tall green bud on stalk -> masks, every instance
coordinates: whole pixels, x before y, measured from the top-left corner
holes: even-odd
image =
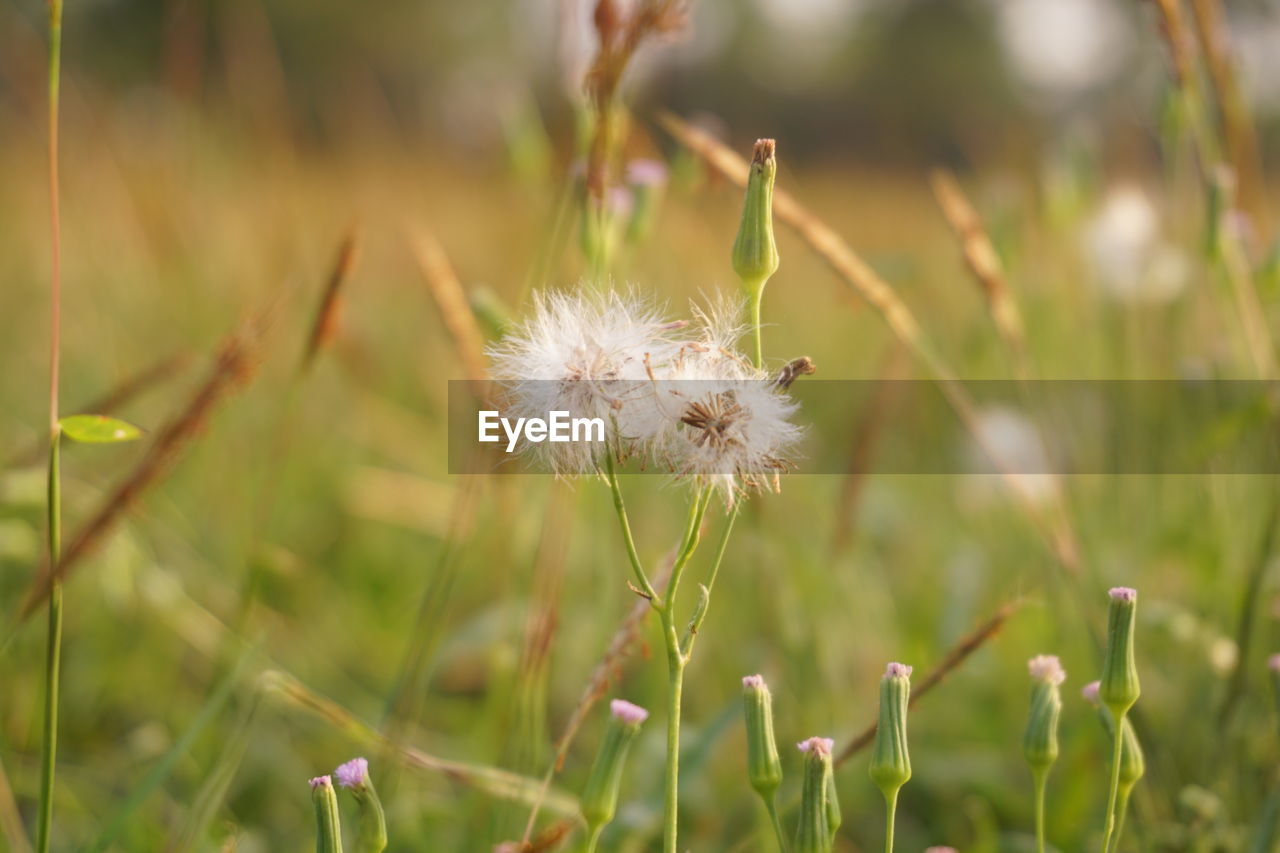
[[[840,818],[838,803],[833,802],[835,795],[832,758],[833,742],[830,738],[812,737],[796,745],[804,756],[803,782],[799,821],[793,853],[830,853]]]
[[[1110,590],[1107,645],[1098,696],[1101,703],[1110,713],[1118,730],[1123,731],[1127,714],[1139,698],[1140,686],[1135,660],[1134,643],[1137,591],[1127,587],[1118,587]],[[1112,770],[1103,850],[1111,851],[1117,820],[1117,810],[1123,737],[1115,737],[1113,745]]]
[[[776,808],[775,795],[782,782],[782,769],[775,738],[772,715],[772,696],[762,676],[757,674],[746,676],[742,678],[744,711],[747,740],[747,766],[749,783],[762,799],[767,811],[781,850],[785,849]]]
[[[1061,707],[1060,686],[1067,676],[1056,656],[1040,655],[1029,660],[1028,667],[1032,682],[1028,720],[1023,740],[1023,752],[1032,772],[1035,798],[1036,841],[1038,853],[1045,853],[1045,791],[1048,774],[1059,753],[1058,730]]]
[[[901,787],[912,777],[907,738],[907,715],[910,696],[910,683],[911,667],[900,663],[890,663],[880,683],[879,717],[869,772],[872,780],[882,792],[886,802],[886,853],[892,853],[897,798]]]
[[[1145,773],[1145,757],[1131,722],[1126,718],[1121,723],[1120,756],[1118,772],[1117,804],[1118,814],[1112,850],[1118,849],[1123,829],[1129,801],[1133,789]],[[1099,700],[1100,682],[1096,681],[1085,686],[1082,691],[1084,698],[1098,708],[1099,716],[1104,728],[1114,744],[1115,738],[1115,723],[1110,711],[1101,705]]]
[[[330,775],[311,778],[310,783],[317,822],[316,853],[342,853],[343,849],[337,799]]]
[[[595,850],[600,835],[606,825],[612,821],[616,813],[622,774],[627,755],[643,723],[648,718],[648,711],[624,700],[615,699],[610,704],[611,715],[610,724],[591,770],[581,798],[581,810],[588,829],[587,853]]]
[[[368,772],[368,761],[363,758],[355,758],[338,767],[334,773],[341,788],[350,792],[356,801],[359,810],[360,820],[356,847],[357,853],[380,853],[386,848],[388,841],[384,812]]]
[[[732,265],[741,282],[748,304],[755,341],[755,365],[760,368],[763,362],[761,332],[761,303],[765,285],[779,267],[779,257],[774,236],[772,213],[773,190],[776,176],[775,139],[761,139],[756,141],[749,173],[740,227],[732,250]]]

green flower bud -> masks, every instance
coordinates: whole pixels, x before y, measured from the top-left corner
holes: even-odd
[[[616,814],[621,778],[627,754],[648,714],[646,710],[623,700],[616,699],[611,702],[611,722],[590,772],[581,800],[581,810],[591,835],[596,835]]]
[[[1126,717],[1121,726],[1122,736],[1119,784],[1121,793],[1126,792],[1145,774],[1145,757],[1130,720]],[[1099,694],[1100,682],[1093,682],[1082,689],[1082,695],[1098,708],[1099,716],[1109,738],[1114,738],[1115,729],[1114,718],[1107,708],[1099,704]]]
[[[742,678],[744,708],[747,737],[747,762],[749,783],[765,801],[771,799],[782,782],[782,769],[774,735],[771,694],[762,676],[752,675]]]
[[[834,789],[832,759],[833,740],[825,738],[813,737],[797,745],[804,755],[803,785],[799,820],[793,853],[830,853],[835,830],[830,824],[833,815],[832,796]],[[839,812],[837,803],[833,809],[838,825]]]
[[[898,663],[890,663],[880,683],[880,697],[879,716],[870,768],[871,779],[887,798],[893,796],[912,777],[907,740],[907,715],[910,692],[911,667]]]
[[[772,199],[776,172],[775,141],[771,139],[759,139],[755,144],[751,163],[740,226],[732,251],[732,266],[738,276],[749,299],[757,301],[767,281],[777,270],[779,263],[772,222]]]
[[[343,848],[337,800],[330,775],[311,778],[310,783],[317,822],[316,853],[342,853]]]
[[[360,819],[356,848],[359,853],[380,853],[386,848],[388,841],[384,812],[368,772],[368,761],[363,758],[355,758],[338,767],[334,773],[341,788],[350,791],[357,803]]]
[[[1056,760],[1059,754],[1058,729],[1061,704],[1059,685],[1064,681],[1066,676],[1057,657],[1042,655],[1031,659],[1028,666],[1032,681],[1029,715],[1023,741],[1024,756],[1034,772],[1042,773],[1047,771]]]
[[[1099,693],[1100,701],[1119,718],[1135,704],[1140,694],[1140,687],[1134,652],[1134,629],[1137,593],[1134,589],[1123,587],[1110,589],[1110,600],[1107,645]]]

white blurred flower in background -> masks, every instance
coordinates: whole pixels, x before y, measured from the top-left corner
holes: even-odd
[[[1125,304],[1163,304],[1173,301],[1185,291],[1193,272],[1193,265],[1185,250],[1162,238],[1158,213],[1147,193],[1135,185],[1118,185],[1107,193],[1098,209],[1084,226],[1083,247],[1098,286],[1106,297]]]

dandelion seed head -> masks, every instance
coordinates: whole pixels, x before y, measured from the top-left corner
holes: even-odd
[[[890,662],[887,667],[883,678],[909,678],[914,670],[911,666],[895,662]]]
[[[1100,701],[1100,681],[1094,681],[1085,685],[1081,690],[1081,694],[1084,699],[1094,705],[1098,705]]]
[[[546,418],[551,411],[564,411],[572,418],[602,418],[623,439],[635,432],[629,417],[652,409],[650,377],[669,363],[680,347],[674,335],[683,325],[664,320],[653,307],[637,297],[615,293],[597,294],[579,292],[542,294],[536,298],[531,315],[490,350],[494,377],[505,391],[503,408],[505,417]],[[526,445],[522,450],[534,452],[554,472],[564,476],[591,472],[606,446],[603,442],[577,441]]]
[[[1051,655],[1038,655],[1028,660],[1028,670],[1032,679],[1045,682],[1055,686],[1062,684],[1066,677],[1066,672],[1062,667],[1058,657]]]
[[[636,725],[644,722],[650,714],[646,709],[622,699],[613,699],[610,704],[610,712],[616,719],[625,724]]]
[[[361,756],[350,760],[339,766],[334,772],[340,786],[350,789],[364,785],[368,779],[368,761]]]
[[[797,746],[800,752],[807,754],[811,753],[821,757],[829,757],[832,753],[834,746],[834,739],[815,736],[798,743]]]

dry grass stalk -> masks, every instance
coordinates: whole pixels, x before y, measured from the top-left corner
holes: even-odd
[[[344,284],[350,277],[355,264],[359,257],[360,243],[358,228],[352,227],[347,233],[341,243],[314,318],[300,365],[300,372],[305,372],[310,368],[319,352],[333,340],[339,328],[341,316],[341,292]]]
[[[951,368],[932,346],[914,315],[889,284],[882,278],[834,231],[783,189],[774,188],[774,211],[776,218],[790,226],[826,261],[842,280],[879,312],[890,329],[924,365],[964,424],[1002,478],[1015,500],[1044,539],[1051,553],[1070,574],[1079,573],[1079,551],[1075,534],[1065,515],[1057,511],[1046,512],[1030,492],[1024,479],[1011,469],[998,449],[993,446],[979,427],[976,407]],[[741,187],[745,187],[749,168],[745,160],[707,133],[664,110],[657,117],[663,127],[716,171]]]
[[[682,0],[640,0],[625,12],[619,0],[597,0],[593,15],[593,23],[598,39],[597,53],[585,76],[584,87],[595,114],[595,127],[588,154],[586,184],[590,195],[598,202],[603,201],[607,178],[608,156],[613,147],[612,132],[613,114],[620,80],[635,53],[648,39],[681,31],[687,26],[687,16]]]
[[[1014,599],[1001,606],[992,616],[955,644],[938,664],[923,679],[913,686],[909,702],[909,708],[914,708],[915,704],[967,660],[970,656],[998,633],[1005,623],[1023,604],[1023,599]],[[875,738],[876,724],[874,721],[858,735],[848,742],[834,761],[838,767],[870,744]]]
[[[1152,0],[1158,11],[1160,33],[1168,50],[1172,74],[1176,85],[1181,89],[1190,83],[1192,78],[1192,68],[1191,45],[1181,7],[1181,0]]]
[[[1029,377],[1024,327],[1020,312],[1008,289],[1001,262],[977,212],[967,199],[954,175],[949,170],[939,169],[931,177],[931,186],[945,218],[959,240],[966,264],[982,289],[997,330],[1013,353],[1019,371],[1023,378]]]
[[[1269,218],[1265,194],[1265,182],[1255,126],[1233,65],[1229,31],[1224,22],[1221,0],[1191,0],[1198,40],[1215,94],[1221,120],[1226,151],[1239,183],[1240,198],[1261,233],[1269,233]]]
[[[24,828],[20,814],[4,767],[0,764],[0,829],[11,853],[31,853],[32,848]]]
[[[184,371],[191,362],[191,357],[183,352],[165,358],[128,377],[102,395],[82,405],[70,408],[71,412],[100,414],[115,414],[121,408],[147,391]],[[41,462],[48,451],[47,440],[42,440],[25,451],[14,456],[9,463],[11,467],[24,467]]]
[[[440,758],[413,747],[393,744],[389,739],[361,721],[339,704],[311,690],[290,674],[276,669],[262,673],[260,683],[266,695],[308,712],[323,720],[356,742],[367,746],[388,749],[407,767],[439,773],[454,781],[499,798],[528,803],[545,796],[545,804],[559,815],[576,815],[578,811],[577,798],[562,792],[543,793],[538,780],[512,773],[503,769]]]
[[[562,769],[570,746],[590,711],[606,694],[611,684],[620,677],[622,665],[640,640],[645,617],[653,610],[650,601],[642,597],[637,597],[593,671],[556,744],[553,760],[541,783],[543,793],[547,791],[555,775]],[[542,802],[540,797],[534,803],[529,816],[521,844],[526,846],[518,849],[527,850]],[[676,555],[674,551],[664,561],[661,569],[652,578],[652,583],[660,589],[670,576]]]
[[[48,597],[52,582],[64,580],[70,571],[97,546],[125,512],[169,473],[181,454],[202,431],[210,414],[226,397],[249,381],[256,366],[257,330],[232,337],[221,347],[209,376],[187,403],[158,434],[136,466],[108,495],[96,513],[75,533],[55,565],[46,564],[38,574],[19,612],[19,623],[29,617]]]
[[[453,341],[456,352],[466,374],[469,385],[478,399],[485,399],[487,392],[488,363],[485,354],[484,337],[468,301],[464,287],[455,272],[443,248],[434,235],[424,229],[418,229],[409,239],[421,272],[440,313],[443,322]]]
[[[894,340],[889,343],[882,361],[874,394],[853,432],[849,465],[843,479],[835,513],[832,546],[833,553],[842,553],[852,540],[854,521],[863,486],[871,470],[871,464],[878,441],[890,419],[889,415],[902,390],[902,382],[907,376],[905,354],[900,341]]]

